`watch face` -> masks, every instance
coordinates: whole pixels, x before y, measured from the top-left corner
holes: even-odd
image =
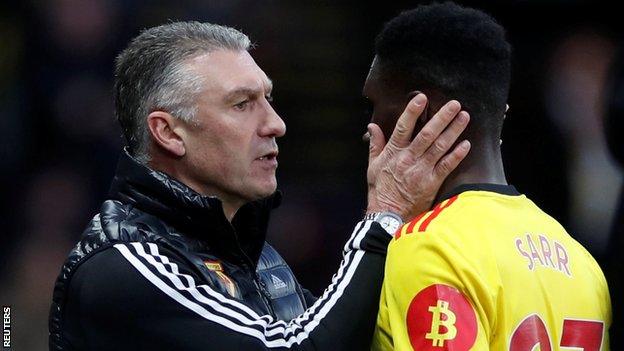
[[[398,230],[401,224],[397,219],[390,216],[385,216],[381,218],[379,222],[380,224],[388,233],[393,234]]]

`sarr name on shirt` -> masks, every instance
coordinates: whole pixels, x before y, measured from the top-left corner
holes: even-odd
[[[537,235],[538,240],[534,240],[535,235],[527,234],[523,237],[519,237],[515,239],[515,245],[518,251],[528,262],[528,270],[534,270],[538,264],[543,267],[551,268],[565,274],[570,277],[572,276],[569,267],[569,257],[566,248],[561,244],[555,240],[551,240],[543,235]],[[536,242],[539,242],[540,249],[538,251]]]

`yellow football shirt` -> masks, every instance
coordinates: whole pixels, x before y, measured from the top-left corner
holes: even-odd
[[[522,351],[579,350],[592,351],[609,350],[608,329],[611,322],[610,298],[603,273],[593,258],[580,244],[570,237],[562,226],[511,186],[487,184],[461,186],[432,209],[402,227],[389,246],[379,312],[373,343],[373,350],[501,350]]]

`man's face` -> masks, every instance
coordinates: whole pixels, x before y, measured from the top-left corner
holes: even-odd
[[[271,195],[276,189],[277,147],[276,138],[285,135],[285,124],[270,105],[272,85],[271,81],[246,51],[219,50],[194,58],[189,64],[191,71],[204,77],[204,89],[197,101],[196,123],[185,125],[183,138],[186,151],[184,158],[184,166],[192,181],[207,195],[216,195],[226,202],[243,203]]]

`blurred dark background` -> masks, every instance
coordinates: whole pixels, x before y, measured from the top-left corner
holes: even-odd
[[[106,195],[123,141],[112,111],[112,70],[114,57],[141,29],[176,20],[198,20],[228,25],[244,31],[258,46],[251,54],[274,82],[275,106],[288,125],[288,133],[280,141],[279,186],[286,195],[283,204],[274,214],[268,239],[288,261],[303,285],[319,295],[338,266],[342,244],[365,209],[365,177],[367,145],[361,141],[368,118],[360,91],[373,56],[373,39],[384,23],[404,9],[415,7],[419,1],[364,2],[344,1],[227,0],[222,1],[44,0],[0,3],[0,225],[0,303],[12,306],[12,343],[16,350],[47,350],[47,316],[53,283],[66,255]],[[603,119],[608,109],[613,63],[624,35],[620,13],[607,1],[457,1],[489,12],[505,26],[514,49],[514,73],[502,146],[509,181],[562,223],[598,259],[609,277],[614,305],[621,300],[619,251],[622,236],[612,234],[622,183],[622,171],[608,151],[603,132]],[[619,142],[619,130],[610,129],[616,149]]]

